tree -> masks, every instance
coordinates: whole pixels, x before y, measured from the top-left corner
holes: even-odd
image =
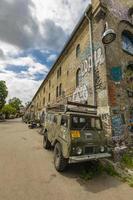
[[[10,118],[8,117],[12,114],[16,114],[16,109],[9,104],[8,104],[4,105],[4,106],[1,111],[2,111],[2,113],[6,115],[6,118]]]
[[[0,84],[0,111],[5,104],[7,102],[5,100],[8,94],[7,86],[6,85],[5,81],[2,81],[1,79]]]
[[[22,102],[19,98],[13,97],[13,98],[9,100],[9,105],[10,105],[16,109],[16,111],[20,111],[20,109],[23,105],[22,106]]]

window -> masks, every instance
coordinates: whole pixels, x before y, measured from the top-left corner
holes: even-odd
[[[58,85],[56,88],[56,97],[58,97]]]
[[[81,81],[81,69],[79,68],[76,73],[76,87],[80,85]]]
[[[80,44],[78,44],[76,48],[76,57],[79,57],[80,53]]]
[[[59,87],[59,96],[61,96],[62,90],[62,84],[60,84]]]
[[[51,87],[51,80],[49,80],[49,87]]]
[[[43,99],[43,105],[45,105],[45,96]]]
[[[45,94],[45,86],[43,89],[43,90]]]
[[[67,76],[69,76],[69,71],[67,71]]]
[[[61,66],[59,69],[59,74],[61,77]]]
[[[57,71],[57,80],[61,75],[61,66]]]
[[[133,55],[133,34],[130,32],[126,30],[122,32],[122,49],[128,53],[132,55]]]
[[[68,117],[66,116],[62,116],[61,119],[61,126],[68,127]]]
[[[48,101],[50,101],[50,92],[49,95]]]
[[[81,116],[76,115],[72,115],[71,118],[71,129],[90,130],[95,130],[93,129],[101,130],[102,128],[100,119],[97,117]]]

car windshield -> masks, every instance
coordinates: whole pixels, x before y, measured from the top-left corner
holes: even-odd
[[[95,129],[100,130],[102,129],[101,124],[100,118],[96,117],[88,116],[71,115],[71,129],[75,129],[86,130],[93,130]]]

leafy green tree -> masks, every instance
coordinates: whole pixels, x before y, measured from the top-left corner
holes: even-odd
[[[19,98],[13,97],[13,98],[9,100],[9,105],[11,105],[13,107],[19,112],[21,107],[23,106],[22,103],[22,102]]]
[[[0,111],[5,104],[7,102],[5,100],[8,94],[7,85],[6,87],[6,82],[1,80],[0,83]]]
[[[3,114],[5,114],[6,118],[9,118],[10,115],[15,114],[16,114],[16,109],[9,104],[8,104],[4,105],[4,106],[1,111],[2,111]]]

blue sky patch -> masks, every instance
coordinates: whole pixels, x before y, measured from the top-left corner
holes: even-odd
[[[21,73],[23,71],[28,71],[28,70],[27,66],[20,66],[12,65],[8,65],[8,67],[7,65],[5,69],[8,71],[11,71],[17,73]]]

